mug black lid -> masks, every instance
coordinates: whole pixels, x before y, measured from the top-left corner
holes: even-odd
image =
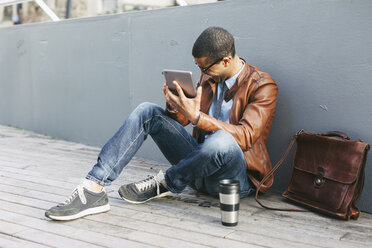
[[[240,182],[237,180],[228,179],[224,179],[219,182],[220,183],[219,185],[220,193],[229,194],[235,193],[239,193],[240,191]]]
[[[221,180],[219,181],[220,185],[224,185],[235,186],[240,186],[240,182],[239,180],[227,179],[223,179],[225,180]]]

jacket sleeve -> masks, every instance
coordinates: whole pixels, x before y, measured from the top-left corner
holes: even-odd
[[[272,120],[275,112],[278,92],[277,84],[272,80],[263,84],[257,84],[259,85],[255,91],[251,96],[244,110],[240,119],[237,124],[231,124],[220,121],[202,112],[198,123],[196,127],[208,133],[218,130],[224,130],[230,133],[235,139],[243,151],[245,151],[252,147],[253,145],[265,129],[268,122]],[[231,111],[235,111],[232,108]]]

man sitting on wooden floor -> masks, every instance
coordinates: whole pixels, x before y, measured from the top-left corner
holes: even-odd
[[[219,181],[223,179],[235,179],[240,181],[241,197],[245,197],[254,193],[258,183],[272,167],[266,147],[266,143],[273,119],[277,100],[277,85],[270,75],[251,65],[236,54],[233,36],[227,31],[218,27],[210,27],[202,32],[195,42],[192,52],[196,65],[201,69],[201,75],[195,98],[187,98],[178,84],[174,83],[177,88],[178,96],[172,93],[164,83],[163,91],[167,105],[166,109],[152,103],[142,103],[131,113],[120,128],[101,150],[97,162],[81,184],[77,187],[66,201],[46,211],[45,216],[55,220],[70,220],[91,214],[101,213],[110,210],[107,194],[104,188],[117,178],[136,153],[148,135],[151,136],[167,159],[172,165],[165,173],[161,171],[156,175],[141,181],[121,186],[119,190],[120,197],[131,203],[143,203],[151,199],[164,196],[170,192],[177,193],[182,192],[187,185],[199,191],[218,197]],[[191,122],[194,128],[193,135],[189,134],[184,127]],[[272,177],[261,190],[265,192],[273,183]]]

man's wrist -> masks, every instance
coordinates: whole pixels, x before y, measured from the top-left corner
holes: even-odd
[[[200,111],[197,119],[195,122],[191,122],[192,126],[195,127],[196,127],[199,122],[199,121],[201,117],[201,114]]]
[[[178,111],[177,110],[173,110],[169,103],[166,103],[166,107],[168,112],[173,113],[177,113]]]

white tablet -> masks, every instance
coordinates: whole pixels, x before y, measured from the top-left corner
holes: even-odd
[[[172,82],[173,81],[177,81],[183,90],[185,95],[190,98],[192,98],[196,96],[196,91],[195,86],[192,79],[192,72],[190,71],[172,70],[164,69],[162,73],[165,77],[167,85],[172,92],[176,94],[177,94],[176,88],[175,87]]]

